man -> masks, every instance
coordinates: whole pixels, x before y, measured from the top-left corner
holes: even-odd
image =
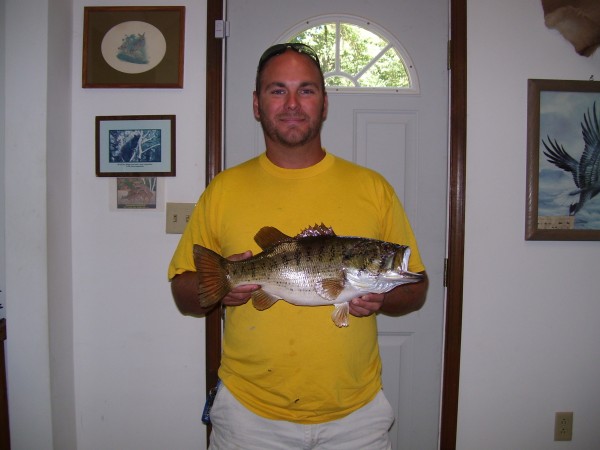
[[[303,307],[280,301],[264,312],[256,310],[248,300],[259,285],[246,285],[235,288],[221,300],[226,309],[222,357],[219,375],[222,381],[210,416],[213,424],[210,449],[302,449],[306,448],[391,449],[388,431],[393,421],[393,412],[381,389],[381,364],[377,342],[376,312],[402,316],[418,309],[424,304],[428,284],[415,239],[403,209],[392,188],[379,174],[333,156],[321,147],[320,129],[327,116],[328,101],[318,57],[311,48],[301,44],[289,43],[274,46],[265,51],[259,62],[253,99],[254,116],[262,125],[267,150],[260,156],[219,174],[203,193],[168,268],[175,301],[182,314],[200,316],[208,312],[197,303],[198,284],[192,256],[193,244],[200,244],[235,260],[244,259],[261,250],[252,239],[261,226],[273,226],[292,237],[311,224],[322,223],[333,228],[336,234],[367,237],[409,245],[412,250],[409,270],[424,273],[424,282],[400,286],[385,294],[368,294],[350,301],[350,327],[340,329],[331,323],[331,306]]]

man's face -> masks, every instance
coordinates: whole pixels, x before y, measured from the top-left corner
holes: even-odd
[[[287,147],[298,147],[320,137],[321,126],[327,115],[327,97],[321,86],[321,76],[319,70],[308,56],[296,52],[291,49],[274,57],[266,63],[261,76],[261,91],[254,93],[253,107],[255,118],[261,122],[266,137],[267,145],[270,141]]]

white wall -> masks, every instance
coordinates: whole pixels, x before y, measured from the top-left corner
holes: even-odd
[[[72,38],[72,0],[50,0],[48,11],[48,43],[46,143],[46,161],[47,183],[46,193],[47,215],[47,243],[48,313],[50,361],[50,384],[53,437],[53,448],[68,449],[75,448],[76,438],[75,394],[74,390],[73,313],[71,222],[72,207],[71,196],[71,64],[70,52],[65,52],[65,48],[69,48]]]
[[[468,0],[468,108],[465,278],[458,435],[458,448],[465,450],[578,448],[583,449],[600,448],[599,420],[600,416],[600,275],[597,269],[600,246],[598,242],[533,242],[524,240],[526,150],[527,78],[543,78],[588,80],[591,75],[600,81],[600,49],[590,59],[577,55],[570,44],[555,31],[545,28],[540,0]],[[574,437],[571,443],[553,443],[554,411],[574,411]]]
[[[5,30],[6,34],[5,51],[6,84],[5,93],[5,205],[7,333],[7,375],[9,387],[9,411],[14,449],[51,449],[52,441],[49,376],[47,271],[46,248],[46,128],[48,9],[48,1],[16,0],[5,0]]]
[[[204,321],[180,316],[171,298],[165,270],[180,236],[165,234],[165,211],[111,211],[108,206],[111,180],[94,176],[94,120],[96,115],[169,114],[177,115],[177,177],[164,181],[166,201],[195,202],[204,185],[204,115],[206,2],[187,0],[175,3],[186,6],[185,89],[81,89],[83,7],[107,3],[76,0],[6,0],[6,91],[4,103],[6,130],[6,235],[8,326],[7,350],[12,449],[184,449],[203,448],[206,430],[200,419],[204,396]],[[162,5],[166,2],[134,0],[127,4]]]
[[[92,2],[76,0],[73,14],[72,123],[72,217],[75,383],[78,449],[161,449],[169,448],[190,449],[201,447],[205,441],[205,429],[200,420],[204,396],[204,321],[182,317],[173,303],[165,271],[180,236],[165,234],[165,211],[108,211],[109,187],[114,180],[94,177],[94,118],[100,115],[176,114],[177,132],[177,177],[165,181],[166,201],[195,202],[204,185],[205,133],[204,97],[205,83],[205,2],[188,0],[175,3],[186,6],[186,24],[184,89],[82,89],[80,85],[83,6],[106,5],[103,1]],[[128,3],[143,5],[153,4],[164,5],[164,1],[138,1]]]

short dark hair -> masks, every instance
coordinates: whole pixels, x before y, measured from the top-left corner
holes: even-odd
[[[264,68],[267,62],[275,56],[282,54],[289,49],[301,54],[307,55],[313,62],[319,70],[321,81],[321,86],[324,93],[325,91],[325,86],[323,73],[317,53],[313,48],[305,44],[297,42],[290,42],[286,43],[282,43],[274,45],[265,50],[260,58],[256,75],[255,87],[257,94],[260,93],[261,83],[260,79]]]

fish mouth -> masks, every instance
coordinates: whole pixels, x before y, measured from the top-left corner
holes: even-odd
[[[412,272],[404,270],[394,270],[392,271],[388,271],[381,275],[381,279],[388,282],[402,282],[402,284],[407,283],[412,283],[420,281],[423,279],[423,275],[419,273]]]
[[[411,252],[410,247],[404,247],[395,252],[392,265],[394,273],[408,273],[408,265]]]
[[[409,283],[421,281],[423,277],[422,274],[408,271],[408,267],[411,251],[409,247],[403,247],[396,251],[394,256],[391,270],[387,270],[382,276],[383,279],[390,282],[396,282],[400,281],[403,283]]]

